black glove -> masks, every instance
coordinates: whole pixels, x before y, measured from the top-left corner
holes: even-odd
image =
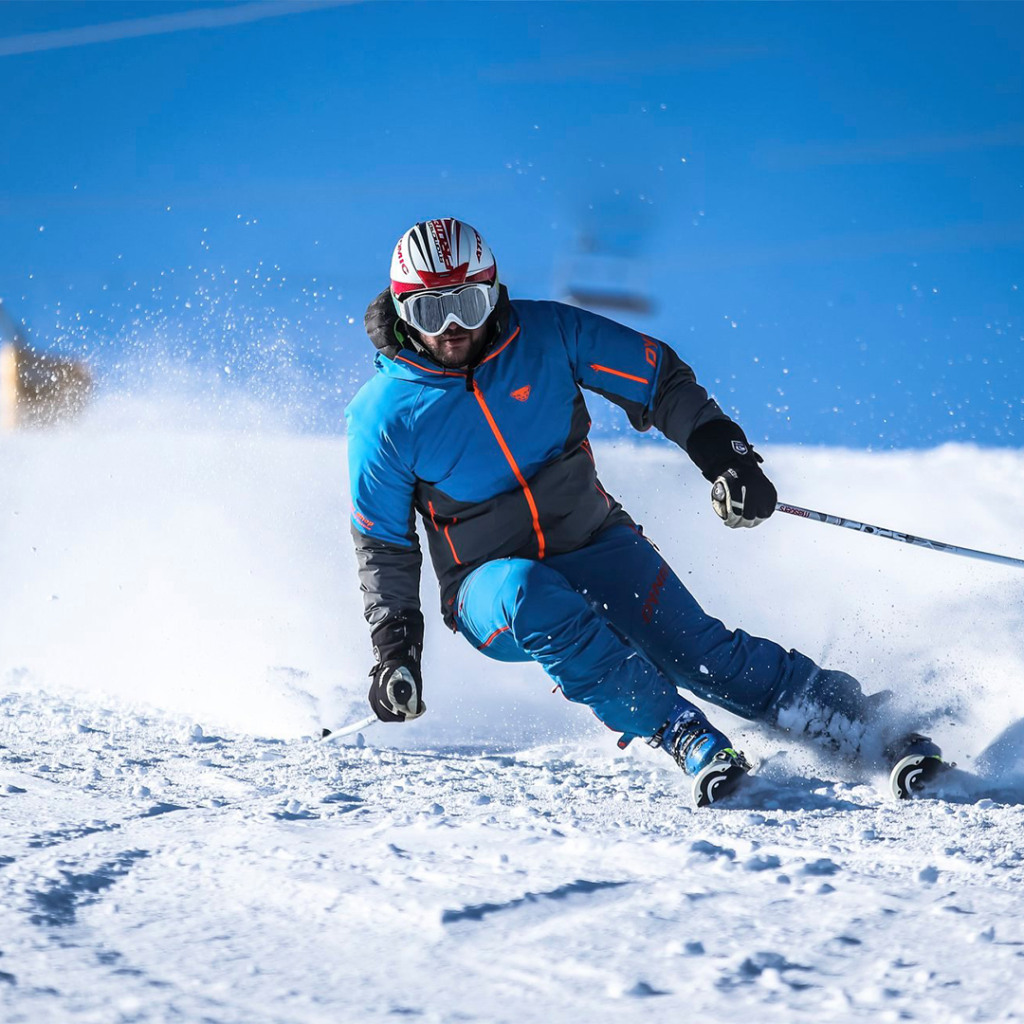
[[[407,325],[399,318],[389,289],[384,289],[369,305],[364,316],[364,327],[376,348],[391,356],[407,345],[409,339],[406,337]]]
[[[739,426],[730,420],[712,420],[695,430],[687,441],[687,452],[706,478],[713,483],[711,506],[728,527],[754,527],[772,515],[777,501],[777,490],[759,467],[763,459],[753,450]]]
[[[373,632],[374,651],[377,662],[370,672],[372,681],[368,696],[371,708],[380,720],[386,722],[401,722],[419,717],[426,709],[422,699],[422,683],[420,671],[423,626],[421,620],[396,616],[379,625]]]

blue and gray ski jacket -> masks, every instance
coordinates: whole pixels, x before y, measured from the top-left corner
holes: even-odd
[[[709,421],[729,419],[696,381],[694,373],[667,345],[589,311],[550,301],[513,301],[501,333],[472,370],[449,370],[407,347],[376,355],[376,374],[360,390],[346,410],[353,532],[367,619],[374,631],[393,617],[421,622],[419,594],[421,559],[413,512],[420,514],[440,588],[444,620],[455,629],[454,603],[462,580],[483,562],[508,556],[537,559],[577,549],[609,526],[633,521],[599,481],[588,436],[590,420],[581,388],[592,391],[623,407],[633,427],[642,431],[653,425],[685,449],[692,432]]]

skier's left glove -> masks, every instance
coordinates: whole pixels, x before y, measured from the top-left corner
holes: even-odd
[[[426,711],[422,696],[422,682],[420,668],[423,626],[422,619],[417,612],[417,617],[394,616],[380,624],[374,631],[372,637],[377,662],[369,673],[372,678],[368,699],[373,711],[382,722],[404,722],[418,717]]]
[[[707,422],[692,433],[687,443],[687,452],[706,478],[712,482],[712,507],[728,527],[755,527],[774,513],[777,500],[777,490],[760,468],[763,459],[753,450],[739,426],[730,420],[723,419]]]

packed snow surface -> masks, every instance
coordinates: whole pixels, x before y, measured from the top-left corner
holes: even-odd
[[[975,780],[946,787],[941,799],[895,804],[878,778],[715,712],[714,717],[759,764],[758,777],[726,806],[693,811],[685,779],[665,755],[636,742],[625,753],[586,710],[563,701],[537,667],[490,663],[440,624],[434,580],[426,569],[425,717],[405,726],[376,725],[335,744],[318,740],[319,730],[364,717],[369,650],[349,539],[344,440],[225,432],[122,431],[96,424],[73,432],[0,437],[0,1020],[7,1022],[357,1022],[387,1020],[514,1022],[728,1019],[758,1022],[1024,1020],[1024,570],[965,560],[780,515],[755,531],[726,531],[711,512],[707,485],[678,450],[644,441],[595,446],[603,484],[623,502],[706,607],[725,620],[859,675],[869,692],[888,687]],[[897,455],[767,447],[766,466],[786,501],[949,542],[1023,556],[1024,453],[959,446]]]

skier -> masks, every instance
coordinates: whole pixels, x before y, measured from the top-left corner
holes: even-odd
[[[471,225],[449,218],[419,222],[402,235],[393,252],[389,286],[368,307],[365,326],[377,350],[376,371],[347,408],[353,539],[375,658],[368,701],[380,720],[405,722],[425,713],[420,662],[424,629],[419,599],[421,556],[413,510],[422,517],[447,625],[491,659],[539,662],[569,700],[585,704],[626,743],[638,736],[667,751],[692,780],[695,803],[706,806],[734,788],[751,766],[680,688],[742,716],[824,745],[843,755],[875,763],[912,743],[917,765],[940,752],[929,740],[905,735],[881,713],[888,693],[866,696],[852,675],[822,669],[803,654],[725,626],[703,610],[636,523],[602,485],[597,475],[583,388],[622,406],[632,426],[643,432],[653,425],[683,450],[712,485],[712,507],[728,527],[756,527],[775,511],[776,492],[744,432],[697,383],[693,371],[668,345],[596,314],[554,301],[510,301],[489,246]]]

